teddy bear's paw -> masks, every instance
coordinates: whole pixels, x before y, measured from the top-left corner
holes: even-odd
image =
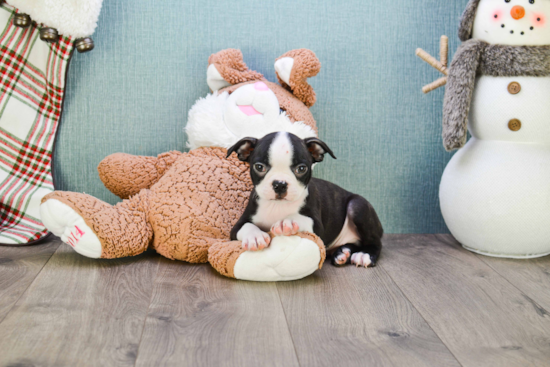
[[[93,231],[89,227],[81,216],[77,212],[67,205],[56,199],[50,199],[41,204],[40,211],[41,218],[47,229],[60,238],[65,243],[71,246],[78,253],[84,256],[92,258],[101,258],[102,250],[101,242]]]
[[[303,278],[311,274],[318,269],[321,261],[321,255],[319,246],[313,241],[309,239],[296,236],[291,236],[287,237],[276,237],[271,240],[270,247],[262,251],[256,252],[247,251],[240,254],[235,263],[233,272],[236,279],[256,281],[289,281]]]
[[[361,252],[356,252],[358,253],[353,254],[351,258],[351,263],[357,267],[362,267],[366,268],[370,267],[374,267],[375,264],[373,262],[369,254]]]

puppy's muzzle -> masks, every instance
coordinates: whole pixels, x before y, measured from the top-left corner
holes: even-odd
[[[277,199],[282,199],[287,196],[288,185],[286,182],[282,181],[274,181],[273,180],[272,185],[274,191],[277,195]]]

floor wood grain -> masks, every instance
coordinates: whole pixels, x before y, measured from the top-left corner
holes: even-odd
[[[497,273],[476,255],[463,249],[449,236],[390,236],[385,243],[384,268],[418,310],[463,366],[548,366],[550,359],[550,314],[543,308]]]
[[[59,246],[59,242],[51,241],[39,246],[18,246],[0,247],[0,323],[17,301],[30,285]]]
[[[138,346],[151,296],[154,279],[158,268],[158,255],[150,252],[137,257],[112,261],[88,259],[75,253],[69,246],[61,245],[31,285],[0,324],[0,366],[134,366]],[[35,251],[42,251],[37,246]]]
[[[518,261],[518,260],[494,258],[478,255],[479,258],[526,295],[540,305],[546,310],[550,312],[550,255],[542,258]]]
[[[442,342],[385,272],[382,266],[373,269],[355,268],[336,268],[327,264],[322,270],[313,276],[298,282],[277,284],[301,366],[461,366]]]
[[[220,276],[208,265],[189,265],[162,259],[162,268],[156,283],[136,366],[286,366],[290,367],[298,365],[291,337],[285,319],[275,284],[241,282]]]
[[[56,240],[41,246],[13,248],[0,246],[0,367],[47,366],[352,366],[550,366],[550,258],[523,261],[486,258],[464,250],[449,236],[399,235],[387,236],[381,260],[376,269],[335,268],[328,264],[311,277],[291,283],[255,283],[230,280],[219,275],[208,265],[192,265],[168,260],[151,251],[137,257],[117,260],[93,260],[82,257]]]

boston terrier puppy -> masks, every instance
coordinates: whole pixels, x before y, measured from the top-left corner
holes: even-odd
[[[240,160],[250,164],[250,173],[254,187],[246,210],[231,232],[231,240],[242,241],[243,249],[251,251],[261,250],[269,246],[270,237],[266,232],[270,231],[277,236],[290,236],[300,232],[313,232],[322,239],[328,251],[332,251],[332,265],[341,266],[351,263],[359,267],[371,267],[375,266],[381,252],[383,231],[382,226],[374,209],[368,201],[359,195],[353,194],[329,182],[311,177],[313,165],[322,161],[326,152],[336,159],[330,148],[318,138],[308,138],[304,140],[290,133],[280,132],[267,135],[261,139],[245,138],[241,140],[228,150],[228,157],[235,151]]]

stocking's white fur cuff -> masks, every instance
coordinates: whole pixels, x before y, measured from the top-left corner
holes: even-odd
[[[88,36],[92,35],[95,31],[103,0],[7,0],[8,4],[17,8],[20,12],[28,14],[32,19],[38,23],[43,23],[45,26],[57,29],[60,34],[66,36],[72,36],[76,38]]]

